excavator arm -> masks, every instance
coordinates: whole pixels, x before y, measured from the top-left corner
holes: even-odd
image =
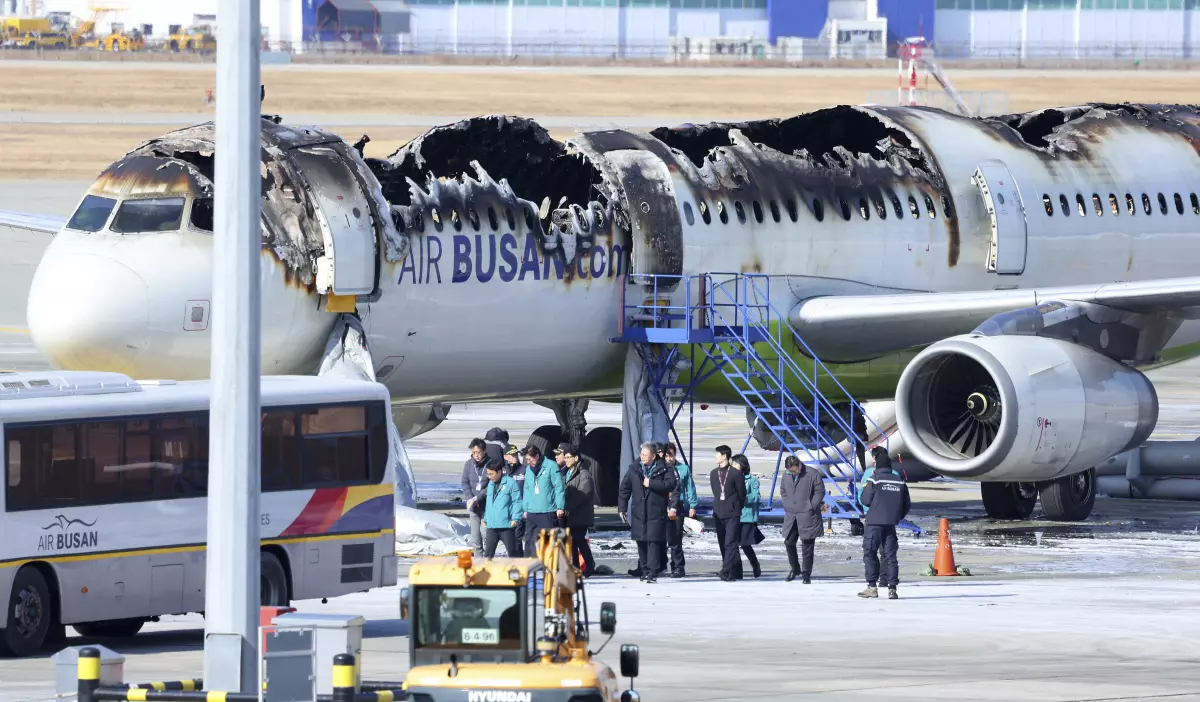
[[[539,532],[537,555],[543,566],[545,574],[544,601],[547,628],[542,641],[549,643],[546,639],[550,639],[557,643],[555,655],[565,657],[574,657],[586,653],[586,642],[576,636],[576,596],[582,588],[582,574],[573,563],[571,557],[572,552],[570,535],[565,529],[549,529]],[[539,642],[539,650],[546,654]]]

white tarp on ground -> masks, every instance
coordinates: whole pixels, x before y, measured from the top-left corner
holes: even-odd
[[[447,555],[456,552],[460,549],[471,548],[469,537],[470,528],[466,522],[439,513],[398,505],[395,508],[395,538],[397,555],[406,556],[430,556]]]
[[[374,364],[369,350],[366,345],[366,337],[359,318],[349,314],[342,314],[329,337],[317,375],[334,377],[359,379],[374,382]],[[394,493],[396,506],[414,507],[416,503],[415,477],[398,431],[389,412],[388,431],[395,478]]]

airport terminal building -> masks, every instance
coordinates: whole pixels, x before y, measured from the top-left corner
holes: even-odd
[[[616,58],[806,60],[828,58],[878,58],[894,54],[895,45],[910,37],[924,36],[939,57],[1104,59],[1191,58],[1200,52],[1200,0],[261,0],[264,39],[286,51],[417,53],[516,57],[545,56]],[[115,22],[162,37],[173,27],[215,22],[217,0],[189,0],[167,3],[156,0],[125,0],[100,23]],[[94,3],[84,0],[0,0],[0,15],[69,12],[81,19],[91,14]]]

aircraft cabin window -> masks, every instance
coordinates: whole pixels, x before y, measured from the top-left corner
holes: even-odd
[[[214,222],[214,200],[211,198],[198,198],[193,200],[190,216],[191,228],[212,233]]]
[[[1184,212],[1184,207],[1182,198],[1179,193],[1174,193],[1174,200],[1176,208],[1178,214],[1182,215]]]
[[[1190,194],[1190,199],[1194,214],[1200,215],[1200,200],[1195,192]]]
[[[785,206],[788,212],[789,217],[793,223],[798,221],[798,209],[796,201],[792,197],[788,197],[785,202]]]
[[[728,214],[725,208],[723,201],[719,200],[716,203],[716,207],[719,218],[722,224],[728,224]]]
[[[96,232],[103,228],[116,204],[116,200],[88,194],[83,200],[67,224],[67,228],[89,232]]]
[[[845,221],[849,221],[851,218],[851,214],[850,207],[847,202],[843,199],[839,198],[839,202],[842,216]]]
[[[424,232],[425,228],[425,224],[423,211],[419,210],[413,212],[413,227],[419,232]]]
[[[735,201],[734,206],[735,212],[739,223],[745,224],[746,220],[746,214],[743,206],[740,201]]]
[[[185,201],[183,197],[126,200],[120,205],[111,227],[112,231],[119,233],[132,233],[177,231],[181,224]]]
[[[1047,216],[1053,216],[1054,212],[1052,201],[1050,195],[1043,193],[1043,202],[1045,211]]]
[[[926,208],[927,214],[931,219],[936,218],[936,211],[932,200],[929,195],[924,195],[924,201]]]
[[[1067,198],[1063,193],[1059,195],[1060,206],[1063,216],[1070,216],[1070,209],[1069,202]]]
[[[858,209],[861,217],[865,220],[869,221],[870,217],[870,210],[868,206],[866,198],[859,197],[858,202]]]
[[[461,231],[462,227],[462,223],[459,214],[458,210],[455,209],[451,211],[450,219],[452,224],[455,231]]]
[[[1128,212],[1131,216],[1136,214],[1136,208],[1135,201],[1131,193],[1125,193],[1126,204]]]
[[[763,212],[760,203],[755,199],[752,203],[752,208],[756,222],[762,223],[764,218]]]
[[[1086,211],[1084,199],[1082,194],[1077,193],[1076,198],[1077,211],[1080,216],[1086,216]]]
[[[1092,197],[1094,210],[1097,216],[1103,216],[1103,207],[1101,198],[1099,194],[1093,193]]]
[[[470,224],[473,230],[478,231],[480,228],[480,222],[477,211],[473,208],[468,210],[467,211],[467,217]]]
[[[1152,214],[1152,208],[1151,201],[1147,193],[1142,193],[1142,199],[1143,209],[1146,215]]]
[[[1120,212],[1120,208],[1116,193],[1109,193],[1109,202],[1111,211],[1114,216],[1119,216]]]
[[[437,208],[431,208],[431,220],[433,221],[434,225],[436,231],[441,232],[443,228],[443,224],[441,216]]]
[[[769,205],[773,221],[777,223],[781,221],[781,215],[776,201],[772,200],[769,203]]]
[[[515,231],[516,227],[515,219],[513,211],[510,207],[505,207],[505,215],[509,230],[511,231]]]
[[[706,225],[711,223],[711,215],[706,202],[702,200],[698,202],[698,207],[703,221]]]
[[[399,211],[393,208],[391,212],[393,223],[398,233],[402,235],[405,234],[406,229],[406,225],[403,217]],[[195,210],[195,205],[193,205],[193,217]]]
[[[824,217],[823,206],[821,200],[814,198],[812,202],[814,216],[818,222],[822,222]]]
[[[887,210],[881,196],[877,193],[872,195],[871,199],[876,211],[876,213],[880,219],[887,219]]]
[[[908,202],[911,215],[915,219],[919,219],[920,213],[919,208],[915,199],[911,194],[908,198]]]
[[[1168,207],[1166,199],[1163,193],[1157,193],[1157,197],[1159,204],[1161,213],[1164,215],[1168,214]]]
[[[890,192],[889,195],[892,203],[896,218],[899,219],[903,219],[904,215],[901,202],[900,200],[894,192]]]
[[[494,207],[489,206],[487,215],[490,229],[494,231],[499,231],[499,224],[497,216]]]
[[[943,211],[943,216],[948,217],[953,217],[953,209],[948,195],[943,195],[941,199]]]
[[[683,209],[685,217],[686,223],[690,226],[694,225],[695,221],[693,210],[690,203],[686,202],[683,205]]]

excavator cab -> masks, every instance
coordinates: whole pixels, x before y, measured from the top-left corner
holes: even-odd
[[[631,689],[620,693],[617,675],[592,652],[587,605],[581,572],[571,563],[569,538],[563,530],[546,530],[540,536],[537,557],[476,560],[469,550],[455,556],[420,560],[409,571],[409,586],[401,594],[401,615],[410,625],[410,668],[404,685],[409,698],[429,702],[462,698],[463,691],[501,694],[486,699],[559,700],[566,702],[638,702],[638,694]],[[638,672],[638,647],[626,645],[621,648],[621,677],[635,678]],[[599,632],[611,640],[616,628],[616,605],[604,602],[599,613]]]

